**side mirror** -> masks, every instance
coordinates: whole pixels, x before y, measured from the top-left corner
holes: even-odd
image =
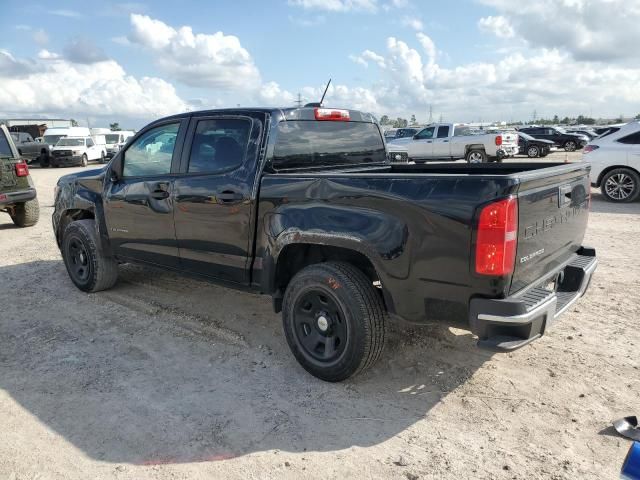
[[[123,157],[122,153],[118,153],[111,163],[110,168],[111,181],[115,183],[119,181],[122,177],[123,167]]]

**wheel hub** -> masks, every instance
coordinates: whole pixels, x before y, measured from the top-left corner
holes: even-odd
[[[329,328],[330,324],[329,320],[324,314],[320,314],[316,320],[316,324],[319,330],[324,333],[325,331],[326,333]]]

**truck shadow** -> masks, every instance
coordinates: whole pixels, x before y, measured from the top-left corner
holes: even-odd
[[[368,446],[383,442],[421,421],[452,390],[460,389],[491,355],[476,349],[471,335],[437,326],[419,327],[392,327],[384,357],[370,372],[340,384],[326,384],[305,373],[290,355],[282,334],[279,316],[272,313],[269,298],[219,288],[208,283],[135,266],[122,266],[120,283],[111,291],[88,295],[77,290],[68,279],[62,261],[41,261],[0,267],[0,277],[6,281],[0,295],[3,310],[0,325],[0,386],[25,410],[91,458],[112,463],[157,464],[224,460],[254,452],[277,450],[293,452],[339,450],[355,446]],[[23,292],[16,302],[15,291]]]

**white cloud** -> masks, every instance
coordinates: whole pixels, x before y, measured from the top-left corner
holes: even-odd
[[[51,10],[47,12],[52,15],[65,17],[70,18],[80,18],[84,16],[79,12],[75,10],[63,9],[54,9],[56,10]]]
[[[17,60],[8,52],[0,50],[0,83],[4,86],[0,91],[0,112],[7,114],[15,113],[24,114],[53,114],[61,116],[71,116],[120,117],[144,119],[152,119],[186,110],[190,107],[179,97],[171,84],[159,78],[145,77],[137,79],[127,74],[119,64],[112,60],[101,61],[90,65],[73,63],[48,50],[42,50],[39,54],[40,61],[24,60]]]
[[[322,10],[332,12],[341,12],[356,11],[375,12],[378,8],[378,4],[377,0],[288,0],[288,4],[291,6],[312,10]]]
[[[402,24],[411,28],[415,30],[416,31],[421,31],[424,29],[424,25],[422,21],[418,18],[406,16],[402,18]]]
[[[378,65],[382,69],[386,68],[385,60],[384,57],[370,50],[365,50],[359,55],[350,55],[349,58],[353,61],[367,68],[370,61]]]
[[[640,2],[636,0],[540,0],[536,1],[520,0],[480,0],[497,10],[500,16],[495,18],[504,18],[513,28],[514,35],[523,39],[533,48],[555,48],[569,52],[577,60],[610,62],[640,58],[640,49],[635,47],[640,44]]]
[[[502,16],[489,16],[481,18],[478,22],[478,26],[481,31],[491,33],[500,38],[511,38],[515,36],[515,32],[508,19]]]
[[[128,37],[131,43],[138,44],[154,53],[156,62],[161,69],[172,77],[190,86],[241,90],[258,87],[260,83],[260,75],[249,52],[242,47],[239,39],[232,35],[226,35],[220,31],[213,34],[194,34],[191,27],[185,26],[176,29],[159,20],[143,15],[131,14],[132,30]]]
[[[295,97],[291,92],[284,90],[275,82],[267,82],[261,86],[257,94],[257,99],[261,105],[268,106],[278,106],[293,105]]]
[[[107,60],[108,58],[104,51],[93,43],[89,38],[81,37],[76,37],[69,42],[64,48],[64,57],[72,63],[89,64],[100,62]]]

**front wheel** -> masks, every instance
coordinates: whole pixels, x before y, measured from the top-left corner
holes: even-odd
[[[86,154],[83,154],[81,160],[81,165],[82,167],[86,167],[88,164],[88,158]]]
[[[117,262],[101,249],[96,230],[95,220],[90,219],[73,221],[66,228],[63,234],[62,245],[62,254],[67,271],[72,281],[80,290],[88,292],[96,292],[110,288],[116,283],[118,275]]]
[[[540,156],[540,151],[538,147],[536,146],[530,146],[527,150],[527,156],[530,158],[536,158]]]
[[[101,155],[99,161],[100,164],[104,164],[105,162],[105,156],[104,152],[101,152]]]
[[[471,150],[467,153],[466,157],[466,161],[471,164],[472,163],[485,163],[487,162],[487,158],[486,153],[482,150],[474,149],[476,150]]]
[[[47,168],[50,166],[50,162],[48,156],[43,153],[41,153],[38,158],[38,161],[41,168]]]
[[[283,325],[286,338],[293,355],[305,370],[323,381],[336,382],[344,380],[371,367],[379,358],[383,349],[387,315],[380,295],[363,272],[349,264],[341,262],[327,262],[309,266],[298,272],[288,285],[283,301]]]
[[[625,168],[619,168],[611,171],[606,174],[602,180],[601,191],[604,197],[608,200],[621,203],[630,202],[634,201],[640,195],[640,176],[635,171]]]
[[[567,141],[564,145],[564,147],[565,151],[570,152],[572,152],[576,150],[577,146],[576,142],[572,141]]]
[[[35,225],[39,219],[39,204],[37,198],[32,200],[18,204],[13,209],[13,213],[10,214],[12,220],[15,225],[19,227],[29,227]]]

